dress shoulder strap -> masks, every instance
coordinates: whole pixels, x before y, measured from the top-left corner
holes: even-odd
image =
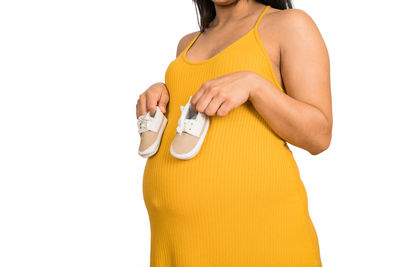
[[[184,53],[189,49],[199,36],[201,34],[200,30],[191,41],[184,49],[182,52],[183,53]]]
[[[258,18],[254,27],[256,30],[258,26],[258,25],[260,22],[262,18],[267,11],[271,6],[270,5],[266,5],[266,6],[261,14]]]

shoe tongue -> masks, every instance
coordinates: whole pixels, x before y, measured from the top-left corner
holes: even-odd
[[[195,120],[197,118],[198,112],[196,112],[193,110],[191,106],[189,106],[188,115],[188,119]]]
[[[156,110],[153,116],[150,117],[154,118],[159,110],[159,108],[157,105]]]

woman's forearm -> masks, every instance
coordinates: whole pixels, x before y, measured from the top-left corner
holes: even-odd
[[[319,109],[312,105],[297,100],[278,89],[270,82],[260,75],[255,74],[254,83],[250,91],[249,99],[255,108],[275,132],[282,138],[288,142],[296,146],[304,149],[308,151],[313,155],[320,153],[330,146],[332,125],[323,113]]]

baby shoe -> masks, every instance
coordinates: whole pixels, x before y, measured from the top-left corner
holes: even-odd
[[[157,106],[156,114],[152,117],[149,111],[147,114],[139,116],[137,123],[138,129],[140,136],[140,143],[138,151],[138,154],[143,157],[146,158],[150,157],[155,154],[158,150],[164,130],[166,126],[168,120],[161,111],[159,107]]]
[[[191,98],[190,96],[188,103],[184,106],[180,106],[181,112],[181,116],[178,121],[178,125],[176,135],[170,146],[170,151],[171,155],[179,159],[185,159],[185,160],[193,158],[199,151],[201,147],[207,132],[209,125],[209,118],[206,114],[192,110],[190,102]]]

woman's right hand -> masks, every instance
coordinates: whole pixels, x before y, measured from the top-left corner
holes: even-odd
[[[165,115],[167,105],[169,101],[169,94],[167,89],[164,83],[159,82],[154,84],[141,94],[140,95],[136,105],[136,117],[143,115],[150,111],[151,116],[155,116],[156,108],[158,105],[160,109]]]

